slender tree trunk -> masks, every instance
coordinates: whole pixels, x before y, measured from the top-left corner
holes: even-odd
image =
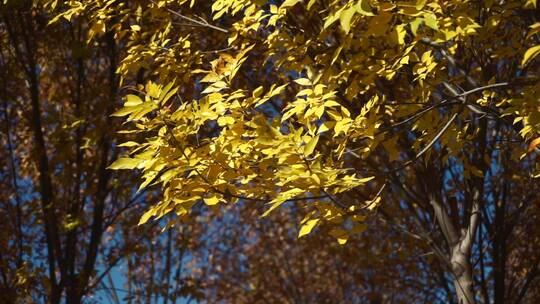
[[[472,267],[470,260],[472,246],[479,223],[479,193],[477,190],[474,194],[468,227],[459,233],[454,225],[445,209],[439,201],[432,195],[430,198],[430,203],[434,210],[436,220],[440,227],[449,245],[451,272],[454,278],[454,284],[458,301],[459,304],[475,304],[476,302],[473,289],[474,283],[472,272]]]
[[[474,295],[473,284],[472,267],[470,261],[470,256],[466,253],[461,251],[461,247],[458,243],[452,251],[451,262],[453,272],[455,276],[454,281],[454,285],[456,292],[459,304],[471,304],[476,303]]]
[[[111,172],[107,168],[111,158],[111,138],[105,130],[100,140],[100,146],[101,158],[98,169],[98,173],[97,192],[94,198],[94,206],[91,229],[90,240],[87,249],[87,256],[82,270],[78,280],[77,294],[69,304],[76,304],[81,303],[83,297],[87,291],[86,289],[94,272],[102,237],[104,230],[103,222],[104,218],[105,202],[109,192],[108,187],[109,181],[111,177]],[[116,76],[117,60],[117,48],[113,32],[108,32],[105,37],[109,52],[109,94],[108,99],[109,103],[106,109],[106,115],[107,123],[110,123],[110,115],[113,111],[116,97],[118,92],[118,77]],[[115,157],[114,152],[112,157]]]

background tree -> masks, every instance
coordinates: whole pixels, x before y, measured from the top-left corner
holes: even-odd
[[[113,173],[105,168],[118,156],[116,129],[118,125],[110,115],[116,106],[120,90],[119,77],[115,74],[122,51],[122,42],[115,39],[111,31],[98,39],[87,42],[88,22],[82,18],[74,18],[68,23],[47,25],[54,15],[50,14],[45,3],[36,1],[4,1],[0,6],[0,98],[2,105],[1,125],[2,129],[1,161],[2,171],[0,222],[2,251],[0,255],[1,287],[0,302],[11,303],[47,302],[58,303],[64,299],[68,303],[80,303],[84,296],[94,293],[107,273],[130,251],[135,240],[123,240],[112,232],[137,224],[132,213],[141,196],[134,196],[133,189],[135,181],[130,175]]]

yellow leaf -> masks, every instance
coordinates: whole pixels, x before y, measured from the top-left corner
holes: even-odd
[[[398,44],[403,45],[405,41],[406,32],[405,27],[404,25],[399,25],[395,27],[395,33]]]
[[[339,103],[333,100],[327,100],[329,101],[325,101],[324,106],[327,107],[331,107],[342,106]]]
[[[220,75],[217,74],[213,72],[211,72],[204,76],[200,81],[200,82],[204,83],[206,82],[211,83],[219,81],[221,79]],[[194,73],[199,72],[203,73],[207,71],[199,70],[195,70],[191,72]]]
[[[411,32],[416,36],[419,25],[423,22],[424,22],[424,19],[422,18],[417,18],[410,22]]]
[[[334,22],[338,20],[343,9],[342,7],[341,9],[336,12],[331,14],[327,17],[323,26],[324,29],[326,29],[331,26]]]
[[[322,124],[319,128],[317,132],[317,134],[320,134],[329,130],[331,130],[329,129],[333,127],[332,126],[333,122],[326,122]]]
[[[422,10],[422,9],[425,5],[426,4],[426,0],[417,0],[416,3],[415,7],[416,7],[417,10]]]
[[[366,183],[374,179],[376,177],[372,176],[370,177],[362,178],[357,181],[360,183]]]
[[[324,106],[320,106],[315,109],[315,114],[319,119],[323,116],[325,108]]]
[[[284,201],[280,201],[280,202],[273,203],[270,208],[263,213],[261,217],[265,217],[269,215],[272,211],[279,207]]]
[[[143,102],[139,96],[131,94],[128,94],[126,97],[126,102],[124,103],[124,107],[129,107],[138,105],[142,103],[144,103]]]
[[[137,167],[141,162],[143,160],[131,158],[119,158],[108,167],[108,169],[116,170],[123,169],[133,169]]]
[[[293,81],[300,85],[305,86],[309,86],[311,85],[311,81],[309,79],[305,78],[300,78]]]
[[[253,97],[255,97],[256,98],[260,96],[263,91],[263,86],[260,86],[254,90],[253,93]]]
[[[525,4],[524,3],[524,8],[533,9],[535,9],[537,5],[537,0],[527,0]]]
[[[438,26],[436,16],[433,14],[426,14],[424,18],[424,21],[426,25],[434,30],[438,30]]]
[[[306,156],[306,157],[313,153],[314,150],[317,144],[319,139],[319,135],[317,135],[311,139],[306,145],[304,149],[304,156]]]
[[[340,245],[342,245],[346,243],[349,237],[349,235],[347,231],[342,229],[334,229],[329,232],[329,234],[334,237],[335,237]]]
[[[528,49],[525,53],[522,63],[522,66],[525,66],[527,63],[538,55],[540,54],[540,45],[538,45]]]
[[[151,210],[146,211],[142,216],[139,221],[138,225],[141,225],[147,222],[155,213],[154,209],[149,209]]]
[[[161,92],[161,87],[157,84],[152,82],[148,82],[146,85],[146,89],[147,95],[153,98],[158,98]]]
[[[340,54],[343,48],[343,45],[340,45],[335,51],[332,57],[332,59],[331,64],[333,65],[339,57]]]
[[[305,191],[303,190],[298,188],[295,188],[279,193],[278,196],[269,203],[272,206],[266,211],[265,211],[261,217],[265,217],[271,212],[277,208],[286,201],[293,198],[294,197],[303,192]]]
[[[339,20],[340,18],[340,24],[343,30],[347,33],[350,31],[350,24],[353,16],[356,11],[354,7],[351,6],[343,11],[340,15]]]
[[[120,117],[128,115],[134,112],[136,109],[133,108],[135,107],[124,107],[111,114],[111,116],[118,117]]]
[[[59,18],[64,18],[69,19],[63,14],[59,14],[57,15],[49,21],[47,25],[49,26],[50,25],[58,21],[59,20],[61,19]]]
[[[281,4],[280,8],[284,8],[291,7],[302,1],[303,0],[286,0]]]
[[[161,95],[160,93],[160,102],[158,103],[162,104],[166,103],[178,90],[179,89],[178,87],[172,88],[172,87],[174,84],[174,82],[171,82],[165,87],[162,93]]]
[[[224,126],[234,124],[234,119],[232,117],[228,116],[223,116],[218,118],[217,122],[219,126]]]
[[[355,7],[356,11],[361,14],[367,16],[373,16],[375,15],[371,12],[372,10],[369,4],[368,0],[360,0],[356,3]]]
[[[298,236],[298,238],[300,238],[305,235],[309,234],[312,230],[317,224],[320,220],[321,219],[311,219],[313,220],[309,220],[305,223],[304,223],[300,229]]]
[[[212,206],[217,204],[221,201],[220,200],[218,197],[214,196],[213,197],[207,198],[205,198],[203,199],[206,205]]]
[[[138,146],[139,144],[139,143],[132,141],[127,141],[129,142],[125,142],[117,146],[120,147],[131,147]]]
[[[528,33],[526,37],[527,39],[536,34],[539,32],[540,32],[540,22],[537,22],[530,26],[530,30],[531,29]]]
[[[339,135],[342,132],[346,133],[350,127],[351,125],[352,120],[349,118],[344,118],[337,121],[335,126],[334,127],[335,136]]]

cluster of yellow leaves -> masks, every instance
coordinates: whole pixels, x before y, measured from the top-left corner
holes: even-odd
[[[505,1],[502,5],[488,0],[483,5],[506,12],[478,23],[473,2],[456,0],[442,1],[429,0],[401,1],[354,0],[349,1],[287,0],[282,2],[246,0],[186,1],[155,1],[127,5],[118,1],[71,1],[61,15],[67,19],[74,14],[88,14],[95,24],[89,31],[90,39],[112,30],[118,39],[126,39],[130,47],[118,71],[123,77],[144,69],[157,76],[158,84],[150,83],[136,95],[127,95],[124,107],[114,115],[125,117],[132,127],[125,132],[143,133],[146,140],[125,142],[131,156],[120,158],[110,167],[114,169],[142,169],[144,181],[142,188],[151,183],[161,184],[164,199],[144,215],[141,224],[153,216],[158,218],[173,212],[181,217],[187,216],[194,203],[203,202],[210,206],[241,200],[268,203],[267,214],[287,201],[300,201],[310,211],[300,231],[302,237],[322,222],[335,225],[332,234],[343,243],[349,233],[363,230],[361,217],[356,219],[352,229],[343,218],[356,216],[366,202],[353,194],[359,189],[374,189],[377,183],[365,169],[367,159],[378,149],[388,154],[390,161],[404,160],[394,135],[379,128],[402,121],[442,98],[438,92],[443,82],[461,84],[470,76],[458,67],[454,55],[473,56],[476,45],[492,45],[491,58],[506,62],[519,60],[524,66],[540,53],[537,45],[518,55],[510,46],[499,47],[492,41],[494,36],[513,27],[519,28],[524,21],[512,17],[512,10],[535,8],[535,1]],[[435,110],[425,112],[411,121],[409,131],[418,134],[412,152],[420,151],[436,139],[451,152],[459,153],[470,134],[468,125],[452,127],[437,135],[449,119]],[[494,99],[504,115],[511,115],[516,123],[522,123],[521,135],[528,140],[538,135],[540,120],[537,98],[540,87],[535,86],[512,98],[502,98],[487,89],[477,103],[482,106],[490,105]],[[481,67],[475,67],[469,73],[475,77],[483,76]],[[533,24],[528,37],[536,35],[540,26]],[[512,39],[509,43],[521,47],[522,41]],[[494,76],[485,83],[497,81]]]

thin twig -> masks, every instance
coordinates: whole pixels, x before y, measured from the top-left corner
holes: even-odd
[[[166,10],[175,15],[183,19],[198,25],[219,31],[225,33],[230,32],[226,29],[218,26],[213,25],[209,23],[205,20],[200,17],[199,17],[202,21],[197,20],[183,15],[171,9],[167,8],[165,8]],[[154,0],[151,0],[151,2],[159,6]]]
[[[383,132],[387,130],[407,123],[435,108],[450,105],[459,104],[462,102],[455,102],[454,99],[459,99],[478,92],[494,88],[504,87],[510,85],[508,82],[500,82],[502,83],[497,83],[479,87],[470,90],[456,95],[450,98],[444,100],[438,103],[425,108],[419,111],[407,118],[380,131]],[[475,113],[479,113],[477,111],[473,110]],[[480,113],[485,115],[485,112]]]

